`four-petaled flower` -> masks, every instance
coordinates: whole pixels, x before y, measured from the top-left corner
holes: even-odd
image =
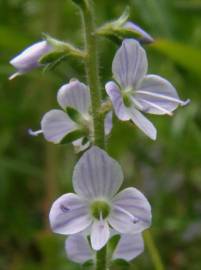
[[[76,165],[73,174],[73,185],[74,189],[77,194],[72,193],[64,194],[53,203],[50,212],[49,217],[52,230],[57,233],[66,235],[70,235],[78,233],[88,229],[90,232],[91,245],[94,250],[99,250],[106,244],[110,236],[110,227],[119,233],[126,234],[134,234],[139,233],[150,226],[151,222],[151,208],[149,203],[143,194],[135,188],[127,188],[116,194],[123,182],[123,174],[120,165],[114,160],[104,151],[94,146],[84,153]]]
[[[46,140],[55,143],[59,143],[69,134],[77,130],[86,129],[86,136],[90,135],[85,141],[83,137],[73,141],[73,145],[74,145],[77,151],[81,151],[87,148],[90,144],[89,140],[92,139],[93,133],[93,125],[92,118],[90,114],[91,103],[89,90],[87,86],[77,80],[72,80],[67,84],[63,85],[58,91],[57,96],[57,100],[59,104],[63,110],[53,109],[46,113],[43,117],[41,121],[41,130],[35,131],[29,130],[31,135],[37,135],[43,133]],[[112,128],[112,112],[106,113],[105,122],[105,134],[108,135]],[[69,116],[65,110],[69,108],[74,108],[79,114],[79,118],[77,122],[73,121]]]
[[[111,81],[106,84],[106,91],[112,101],[115,113],[120,120],[124,121],[131,120],[149,137],[154,140],[156,139],[156,130],[153,124],[140,112],[163,115],[164,114],[172,115],[172,113],[179,105],[184,106],[190,101],[181,101],[174,87],[165,79],[156,75],[146,75],[148,66],[147,59],[145,51],[135,39],[127,39],[123,41],[122,45],[118,50],[113,61],[112,68],[113,76],[116,82]]]
[[[13,67],[14,66],[17,70],[18,71],[9,77],[10,80],[16,77],[17,76],[30,71],[36,68],[41,66],[40,62],[39,64],[39,59],[44,55],[51,51],[52,50],[52,46],[47,43],[47,41],[40,41],[30,46],[23,51],[11,60],[10,63]]]
[[[70,235],[67,239],[65,243],[65,248],[67,255],[70,260],[75,262],[78,263],[83,264],[88,261],[95,260],[96,255],[94,251],[91,247],[87,238],[87,234],[83,233],[77,233],[79,234]],[[118,242],[117,245],[113,251],[112,256],[110,260],[122,259],[129,262],[135,258],[143,252],[144,248],[144,244],[143,239],[141,233],[136,233],[138,234],[121,234]],[[114,231],[111,231],[110,236],[111,238],[118,234]]]

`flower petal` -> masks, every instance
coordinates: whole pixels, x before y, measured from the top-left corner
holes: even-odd
[[[73,184],[75,192],[87,199],[92,199],[100,197],[109,198],[113,197],[116,193],[120,187],[123,181],[123,176],[121,168],[119,164],[113,159],[109,157],[107,153],[98,147],[94,146],[84,153],[76,165],[74,170],[73,177]]]
[[[123,89],[131,87],[135,88],[138,84],[143,78],[147,72],[148,62],[147,64],[147,59],[145,51],[136,40],[132,39],[127,39],[123,41],[122,45],[118,50],[114,58],[112,66],[113,75],[115,79],[120,85]]]
[[[137,233],[142,231],[147,228],[151,225],[151,217],[152,219],[151,211],[151,207],[148,201],[144,195],[138,190],[135,188],[127,188],[122,191],[116,195],[113,199],[113,206],[118,209],[122,209],[129,213],[134,218],[134,222],[132,230],[133,231],[129,233]]]
[[[127,109],[123,102],[123,99],[119,88],[117,84],[112,81],[108,82],[105,87],[106,91],[110,98],[112,102],[116,116],[121,120],[124,121],[126,121],[130,119],[130,117],[127,113]]]
[[[42,42],[38,42],[30,46],[11,60],[10,63],[12,65],[17,69],[19,73],[24,73],[29,71],[41,65],[38,62],[39,58],[43,55],[49,52],[52,48],[46,41],[40,41]],[[13,78],[12,76],[11,80]]]
[[[122,259],[127,261],[131,261],[132,260],[142,253],[144,250],[144,244],[143,239],[141,234],[136,234],[132,235],[128,234],[122,234],[117,246],[113,254],[113,260],[118,259]]]
[[[41,128],[43,132],[45,139],[49,141],[54,143],[58,143],[70,132],[71,132],[76,129],[76,124],[70,119],[66,113],[60,110],[51,110],[44,115],[41,121]]]
[[[122,233],[136,233],[135,228],[135,220],[136,220],[133,215],[123,209],[119,207],[114,207],[114,205],[109,216],[108,221],[112,228],[116,230],[117,232]]]
[[[107,113],[104,121],[104,129],[105,135],[109,135],[111,131],[113,126],[112,117],[113,115],[111,111]]]
[[[135,99],[142,105],[144,113],[145,112],[155,114],[171,114],[171,112],[175,110],[179,105],[186,105],[186,102],[181,100],[180,99],[176,91],[176,90],[170,82],[163,78],[159,76],[155,75],[147,75],[143,80],[139,86],[139,89],[135,91]]]
[[[106,220],[102,220],[102,219],[100,220],[95,220],[92,226],[91,237],[91,244],[93,249],[95,250],[99,250],[103,247],[104,247],[108,240],[110,235],[109,226]]]
[[[138,128],[142,130],[145,134],[153,140],[155,140],[157,135],[157,133],[156,129],[152,123],[139,111],[133,107],[129,109],[130,118]]]
[[[136,34],[137,32],[140,36],[137,40],[142,43],[152,43],[154,41],[152,37],[149,34],[136,24],[130,21],[127,21],[123,26],[123,28],[128,29],[135,32]]]
[[[75,81],[70,81],[69,83],[62,86],[59,90],[57,94],[57,100],[59,104],[64,110],[68,107],[72,107],[79,111],[81,113],[87,113],[89,109],[90,103],[90,95],[88,87],[84,84],[78,81],[79,80],[73,80]]]
[[[89,210],[87,204],[77,195],[72,193],[68,193],[63,195],[56,200],[53,204],[50,211],[49,216],[50,223],[52,230],[56,233],[67,235],[70,234],[74,234],[82,231],[88,227],[92,222],[92,220],[89,214]]]
[[[89,245],[89,243],[87,239],[84,235],[80,234],[76,234],[68,237],[65,243],[65,249],[67,253],[69,259],[74,262],[82,264],[88,261],[93,259],[93,256],[92,251]]]

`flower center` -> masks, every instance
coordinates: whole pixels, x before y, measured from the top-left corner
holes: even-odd
[[[131,107],[132,103],[131,98],[130,99],[131,94],[133,91],[133,89],[132,88],[128,88],[124,90],[123,89],[122,94],[124,103],[126,107]]]
[[[98,201],[94,201],[91,205],[90,208],[92,216],[96,218],[96,219],[100,219],[101,215],[103,219],[107,218],[109,216],[110,212],[110,206],[106,201],[100,200],[96,200]]]

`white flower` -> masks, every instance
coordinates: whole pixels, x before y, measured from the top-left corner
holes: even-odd
[[[179,105],[184,106],[190,101],[181,101],[174,87],[168,81],[161,77],[156,75],[146,75],[148,66],[147,59],[145,51],[135,39],[127,39],[123,41],[122,45],[118,50],[113,61],[112,68],[113,76],[116,82],[111,81],[106,84],[106,91],[112,101],[115,113],[120,120],[125,121],[130,120],[148,136],[155,141],[157,131],[153,125],[141,112],[163,115],[163,114],[172,115],[172,113]]]
[[[108,156],[106,152],[95,146],[85,152],[76,165],[73,174],[73,185],[74,189],[77,194],[71,193],[66,194],[57,199],[53,204],[50,211],[49,217],[52,230],[57,233],[67,235],[75,234],[83,231],[89,228],[92,248],[95,250],[101,249],[107,242],[110,236],[110,226],[119,233],[124,234],[134,234],[139,233],[150,226],[151,222],[151,208],[149,203],[143,194],[135,188],[127,188],[116,194],[123,182],[123,176],[121,168],[117,162]]]
[[[47,42],[48,41],[40,41],[30,46],[11,60],[10,63],[12,65],[17,69],[17,72],[10,76],[10,80],[16,77],[17,76],[30,71],[42,65],[38,62],[41,57],[46,54],[53,49],[52,48]]]
[[[93,131],[93,127],[92,118],[90,114],[91,103],[89,90],[87,86],[77,80],[73,80],[66,84],[61,87],[58,91],[57,96],[57,100],[59,104],[63,110],[53,109],[46,113],[43,117],[41,121],[41,130],[35,131],[29,130],[30,135],[37,135],[43,133],[46,140],[55,143],[59,143],[69,134],[78,130],[86,129],[92,137]],[[83,142],[84,137],[73,140],[73,144],[77,151],[81,151],[87,148],[90,144],[89,139]],[[112,128],[112,112],[110,112],[106,115],[105,122],[105,134],[108,135]],[[68,108],[72,108],[76,110],[79,114],[80,119],[78,119],[78,122],[73,121],[65,111]]]
[[[79,233],[78,234],[70,235],[67,239],[65,243],[65,248],[68,258],[72,261],[82,264],[90,260],[95,260],[96,255],[94,251],[90,246],[87,237],[87,235]],[[143,239],[141,233],[136,233],[138,234],[121,234],[118,243],[113,252],[111,260],[122,259],[126,261],[130,261],[137,257],[139,255],[144,251],[144,244]],[[111,232],[111,237],[115,235],[116,233]]]

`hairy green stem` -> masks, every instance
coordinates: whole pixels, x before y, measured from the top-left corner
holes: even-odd
[[[149,253],[153,264],[155,269],[158,270],[164,270],[164,267],[161,259],[160,254],[154,242],[153,237],[150,231],[151,230],[149,230],[144,233],[144,237],[145,243],[147,247]]]
[[[100,113],[101,101],[101,90],[99,78],[99,67],[97,51],[97,39],[95,33],[96,30],[95,27],[93,11],[93,5],[92,1],[88,0],[86,6],[82,9],[84,29],[85,35],[85,45],[86,55],[85,64],[88,83],[90,90],[92,109],[93,122],[94,130],[94,144],[104,149],[104,120]]]
[[[93,137],[94,144],[104,149],[105,147],[104,124],[104,119],[103,114],[100,113],[101,107],[101,88],[99,78],[99,67],[97,51],[97,42],[95,32],[96,32],[94,20],[93,5],[92,0],[85,0],[85,5],[82,9],[83,21],[85,36],[85,48],[86,52],[85,65],[88,83],[90,91],[91,100],[92,108],[92,112],[94,132]],[[95,270],[107,270],[107,248],[106,246],[96,253]]]

